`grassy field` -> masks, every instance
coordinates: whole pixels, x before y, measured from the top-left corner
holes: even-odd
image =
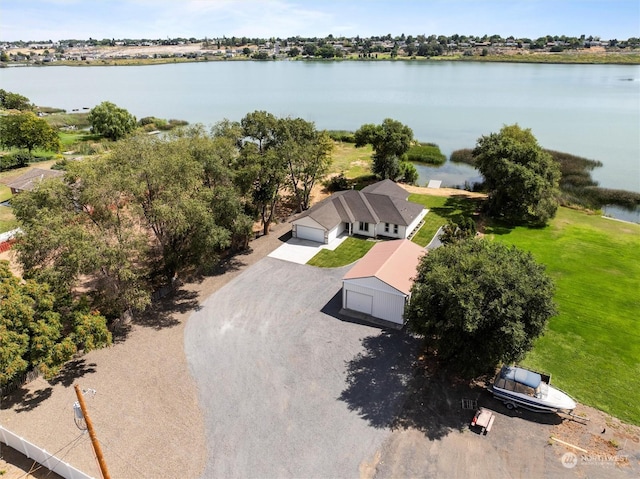
[[[495,240],[507,243],[532,252],[536,259],[547,266],[547,272],[554,278],[557,288],[555,299],[560,313],[550,321],[548,330],[524,361],[525,366],[552,373],[554,383],[584,403],[605,411],[625,421],[640,425],[640,320],[637,315],[640,310],[640,226],[601,218],[562,207],[550,225],[541,229],[491,227],[487,230]]]
[[[307,264],[319,267],[332,268],[344,266],[353,263],[363,256],[374,246],[375,242],[353,237],[347,237],[336,249],[332,251],[324,249],[318,252]]]
[[[477,207],[477,200],[460,197],[447,197],[416,194],[411,194],[408,200],[423,205],[430,210],[425,218],[424,223],[418,232],[411,240],[422,247],[428,245],[439,228],[445,224],[450,220],[455,221],[462,216],[471,216]]]
[[[373,152],[371,145],[359,148],[355,148],[354,144],[341,142],[334,142],[334,148],[332,154],[333,161],[331,166],[330,173],[343,173],[348,178],[355,178],[371,174],[371,156]]]

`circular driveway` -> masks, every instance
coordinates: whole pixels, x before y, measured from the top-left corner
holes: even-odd
[[[403,384],[370,376],[356,385],[348,384],[350,364],[363,353],[366,341],[385,334],[376,328],[339,319],[341,278],[349,268],[321,269],[265,257],[207,299],[200,310],[191,316],[185,330],[185,350],[190,368],[198,386],[200,404],[205,414],[208,456],[204,477],[280,478],[287,477],[323,478],[359,477],[375,459],[376,453],[390,433],[388,425],[402,403]],[[392,341],[384,343],[388,353],[374,371],[381,376],[399,361],[407,362],[414,351],[406,351],[406,343]],[[385,407],[365,414],[358,405],[368,403],[370,394],[385,395]]]

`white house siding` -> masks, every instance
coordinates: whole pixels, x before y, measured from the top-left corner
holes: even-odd
[[[352,234],[371,237],[376,237],[376,224],[371,224],[367,223],[368,225],[368,231],[360,229],[360,222],[355,222],[353,225],[353,229]]]
[[[413,222],[406,227],[405,236],[402,236],[405,238],[413,231],[424,218],[428,212],[427,208],[423,210]]]
[[[389,232],[385,231],[385,222],[382,222],[377,225],[376,230],[377,235],[392,238],[396,238],[400,239],[405,238],[404,233],[405,227],[401,225],[398,225],[398,233],[394,233],[394,224],[389,223]]]
[[[330,243],[338,237],[341,233],[345,231],[346,227],[346,223],[341,223],[327,233],[327,239],[328,243]]]
[[[357,294],[372,297],[371,308],[371,316],[399,324],[403,324],[403,318],[405,303],[405,295],[377,278],[371,277],[367,278],[360,278],[343,281],[343,285],[342,300],[344,308],[349,309],[348,298],[349,292],[351,291]]]

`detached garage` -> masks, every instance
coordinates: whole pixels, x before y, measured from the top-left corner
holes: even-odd
[[[342,305],[346,313],[353,312],[399,325],[405,324],[403,317],[405,306],[410,298],[410,290],[420,259],[425,252],[423,248],[408,240],[394,240],[377,243],[343,278]]]

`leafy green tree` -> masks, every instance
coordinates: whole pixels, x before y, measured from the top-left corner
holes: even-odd
[[[63,182],[57,179],[44,180],[36,190],[16,196],[13,201],[14,211],[24,233],[16,246],[26,276],[53,285],[53,291],[58,297],[69,296],[83,274],[94,278],[95,294],[95,306],[110,317],[117,317],[126,311],[134,312],[144,309],[150,300],[150,290],[144,279],[149,275],[148,237],[139,226],[140,220],[128,206],[127,193],[121,189],[122,183],[116,181],[118,171],[109,164],[106,158],[97,158],[90,162],[75,162],[69,166],[68,181]]]
[[[88,116],[88,119],[92,126],[92,131],[112,140],[118,140],[133,132],[136,127],[136,118],[125,109],[121,108],[110,102],[105,101],[91,110]]]
[[[28,111],[23,113],[10,114],[0,117],[0,141],[5,147],[26,148],[31,158],[33,149],[40,148],[48,150],[59,151],[60,147],[59,137],[55,129],[50,126],[45,120],[37,117],[33,112]]]
[[[12,109],[24,111],[33,109],[33,105],[28,98],[22,95],[16,93],[8,92],[3,89],[0,89],[0,106],[4,109]],[[6,60],[0,59],[0,61],[8,61],[8,56]],[[7,54],[3,51],[2,53]]]
[[[163,274],[167,281],[171,281],[179,271],[194,267],[209,269],[217,260],[216,253],[230,245],[230,231],[216,223],[212,210],[215,206],[214,190],[204,186],[204,165],[195,156],[194,151],[197,147],[190,137],[164,139],[144,137],[133,137],[117,144],[112,153],[111,166],[118,169],[118,179],[123,182],[130,197],[130,206],[138,210],[144,223],[156,241],[155,246],[161,260]]]
[[[300,55],[300,50],[296,47],[292,47],[287,53],[289,57],[295,57],[299,55]]]
[[[87,351],[109,345],[112,339],[106,325],[106,319],[95,311],[91,312],[83,301],[73,302],[67,307],[60,308],[55,296],[50,292],[47,284],[29,280],[22,282],[12,274],[7,261],[0,261],[0,337],[0,386],[6,384],[31,368],[38,368],[48,379],[58,373],[62,365],[80,349]]]
[[[481,137],[477,142],[473,154],[476,166],[485,178],[485,185],[489,193],[487,206],[490,215],[514,223],[527,223],[535,225],[542,225],[555,216],[558,206],[558,185],[561,174],[559,165],[552,156],[543,150],[529,129],[521,129],[517,124],[503,127],[500,132]]]
[[[414,184],[417,182],[419,175],[417,170],[411,162],[407,161],[401,161],[399,164],[399,174],[398,181],[409,184]]]
[[[336,56],[336,52],[334,47],[330,44],[326,44],[318,48],[316,52],[316,56],[319,56],[323,58],[332,58]]]
[[[362,147],[368,144],[372,145],[374,151],[372,172],[382,179],[390,179],[395,180],[400,175],[400,161],[409,149],[413,140],[413,131],[407,126],[395,120],[389,119],[385,119],[381,125],[367,124],[360,127],[354,134],[355,142],[355,147]]]
[[[303,47],[302,53],[303,55],[312,56],[316,56],[318,48],[318,46],[314,43],[306,43]]]
[[[318,132],[313,123],[300,119],[283,118],[278,121],[277,136],[277,153],[287,162],[290,186],[298,204],[298,208],[300,212],[309,208],[311,197],[311,192],[316,183],[326,174],[331,163],[331,152],[333,148],[333,143],[326,131]]]
[[[549,318],[555,314],[553,299],[554,287],[543,266],[535,262],[531,254],[502,244],[483,240],[467,240],[435,249],[422,258],[412,289],[411,301],[405,313],[410,329],[426,338],[429,346],[437,350],[438,358],[471,376],[494,369],[499,363],[519,361],[532,347],[535,339],[542,334]]]
[[[278,119],[273,115],[265,111],[255,111],[246,115],[241,121],[243,139],[238,166],[238,175],[239,183],[243,185],[245,193],[249,193],[253,205],[262,222],[264,235],[269,234],[270,225],[274,218],[276,207],[280,199],[282,187],[285,181],[287,172],[287,162],[276,150],[279,140],[277,139]]]

